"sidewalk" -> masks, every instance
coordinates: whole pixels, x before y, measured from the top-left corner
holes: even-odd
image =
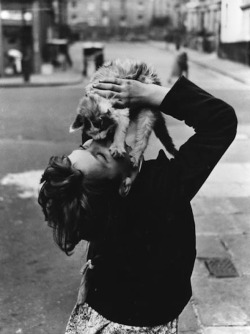
[[[234,62],[229,60],[223,59],[218,58],[217,54],[215,53],[210,54],[202,53],[189,49],[185,49],[188,53],[190,61],[195,63],[206,68],[208,68],[224,75],[230,77],[235,80],[245,84],[250,85],[250,67],[247,66],[240,63]]]
[[[63,72],[56,72],[50,75],[35,74],[31,75],[30,80],[30,82],[26,83],[23,81],[23,77],[22,76],[18,77],[8,77],[0,78],[0,88],[4,88],[25,87],[31,87],[52,86],[56,86],[69,85],[80,84],[83,80],[83,76],[78,72],[71,70]]]
[[[197,64],[201,66],[215,71],[238,81],[245,84],[250,85],[250,67],[247,66],[240,63],[224,59],[220,59],[215,53],[203,53],[187,48],[182,48],[188,53],[189,61]],[[164,42],[160,41],[151,41],[150,44],[161,49],[163,49],[169,52],[175,53],[176,51],[174,45],[168,45]]]

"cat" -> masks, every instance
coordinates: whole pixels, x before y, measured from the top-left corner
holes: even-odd
[[[155,71],[149,66],[146,63],[128,59],[125,60],[117,59],[106,63],[95,72],[85,90],[86,94],[80,101],[77,110],[77,115],[74,121],[70,127],[70,133],[78,129],[82,129],[83,133],[96,140],[104,139],[110,132],[113,133],[113,141],[110,147],[110,152],[114,158],[120,157],[125,154],[125,139],[130,122],[134,121],[136,125],[136,130],[135,143],[130,154],[131,161],[134,167],[138,166],[140,160],[147,146],[150,135],[153,130],[166,149],[171,155],[175,156],[177,151],[169,134],[166,126],[164,117],[158,109],[150,109],[146,108],[134,109],[129,108],[117,109],[112,107],[112,99],[107,99],[93,93],[92,84],[99,82],[100,79],[107,78],[115,78],[113,77],[136,80],[144,83],[151,84],[161,85],[160,81]]]

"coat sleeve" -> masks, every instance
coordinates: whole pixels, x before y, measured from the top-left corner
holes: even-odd
[[[233,108],[223,101],[211,95],[194,84],[184,77],[181,77],[174,85],[165,97],[160,107],[161,111],[181,121],[185,121],[186,124],[194,128],[195,134],[184,143],[180,148],[176,158],[171,160],[172,167],[178,175],[179,183],[180,181],[179,194],[183,199],[190,201],[193,198],[207,178],[224,153],[235,138],[237,126],[237,118]]]

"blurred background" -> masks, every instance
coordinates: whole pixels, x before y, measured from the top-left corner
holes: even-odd
[[[188,0],[143,0],[139,1],[127,0],[71,0],[25,0],[21,1],[7,0],[1,0],[0,33],[0,76],[16,75],[29,70],[30,73],[42,73],[52,71],[48,64],[53,64],[53,69],[60,67],[64,68],[73,65],[68,53],[69,46],[73,43],[79,41],[104,41],[119,40],[131,42],[136,41],[159,40],[174,44],[177,49],[182,45],[200,51],[209,53],[216,52],[219,57],[237,61],[246,65],[250,65],[250,33],[249,0]]]
[[[180,334],[250,334],[250,322],[250,149],[250,0],[48,0],[0,0],[0,334],[63,334],[70,313],[75,303],[80,279],[79,273],[84,257],[84,243],[80,244],[72,256],[68,257],[59,250],[53,241],[51,229],[47,227],[37,200],[40,177],[52,155],[69,154],[81,141],[81,133],[69,134],[69,126],[74,119],[78,102],[93,72],[107,60],[118,58],[133,58],[145,61],[154,66],[164,86],[170,87],[181,74],[217,97],[223,99],[234,107],[239,121],[238,133],[235,140],[192,203],[196,222],[197,244],[197,257],[193,278],[193,296],[180,318]],[[193,134],[193,130],[170,117],[165,118],[177,148]],[[144,158],[155,158],[161,145],[153,135]]]

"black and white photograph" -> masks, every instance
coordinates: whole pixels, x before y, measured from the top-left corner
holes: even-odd
[[[0,334],[250,334],[250,0],[0,0],[0,323]]]

